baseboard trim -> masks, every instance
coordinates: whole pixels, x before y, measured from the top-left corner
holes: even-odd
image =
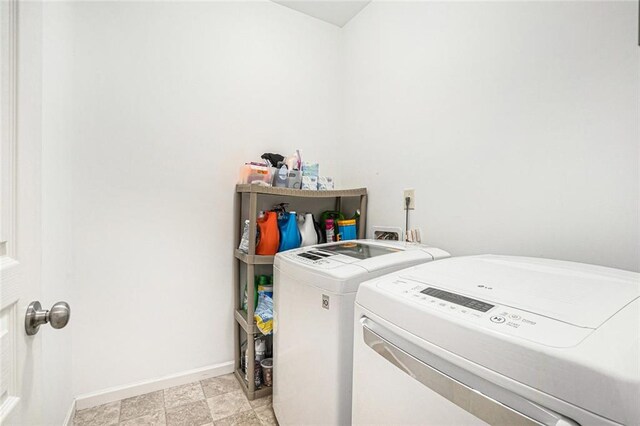
[[[68,411],[63,423],[63,426],[73,426],[73,421],[76,409],[76,402],[77,401],[73,400]]]
[[[231,373],[234,371],[235,365],[234,361],[230,361],[223,363],[213,365],[159,378],[106,389],[99,391],[78,396],[75,401],[75,409],[80,410],[139,395],[164,389],[170,387],[189,383]]]

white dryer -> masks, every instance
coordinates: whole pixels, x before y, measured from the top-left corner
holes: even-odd
[[[353,424],[491,425],[640,425],[640,274],[596,266],[541,259],[487,255],[452,258],[415,267],[364,283],[357,294],[354,335]]]
[[[291,425],[311,424],[344,425],[351,422],[351,391],[354,300],[360,282],[407,267],[450,256],[446,251],[419,245],[385,241],[356,240],[314,246],[277,253],[274,264],[274,333],[273,408],[280,424]]]

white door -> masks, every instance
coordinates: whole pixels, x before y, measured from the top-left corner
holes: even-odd
[[[44,424],[41,411],[43,397],[40,393],[42,376],[41,365],[42,353],[41,334],[28,336],[25,331],[25,311],[31,301],[40,300],[40,163],[41,141],[40,133],[41,111],[40,85],[36,83],[41,72],[41,52],[37,37],[41,23],[39,5],[11,0],[0,0],[0,79],[1,83],[0,100],[0,185],[1,189],[0,210],[0,424],[37,425]]]

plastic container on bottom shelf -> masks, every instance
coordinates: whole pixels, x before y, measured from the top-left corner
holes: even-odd
[[[263,360],[262,359],[261,364],[263,376],[263,384],[268,387],[272,386],[273,364],[273,359],[271,358],[267,358]]]

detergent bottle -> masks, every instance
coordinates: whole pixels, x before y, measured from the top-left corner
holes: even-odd
[[[306,213],[304,217],[301,216],[298,222],[298,226],[301,237],[301,246],[309,246],[314,245],[318,243],[318,236],[316,232],[314,220],[312,213]]]
[[[283,212],[282,218],[278,220],[278,224],[280,232],[280,242],[278,251],[284,251],[300,247],[301,239],[297,224],[297,220],[296,212]]]
[[[274,255],[277,253],[280,241],[280,237],[277,218],[277,213],[272,211],[268,211],[261,217],[257,219],[257,224],[260,236],[260,240],[256,248],[256,255]]]

